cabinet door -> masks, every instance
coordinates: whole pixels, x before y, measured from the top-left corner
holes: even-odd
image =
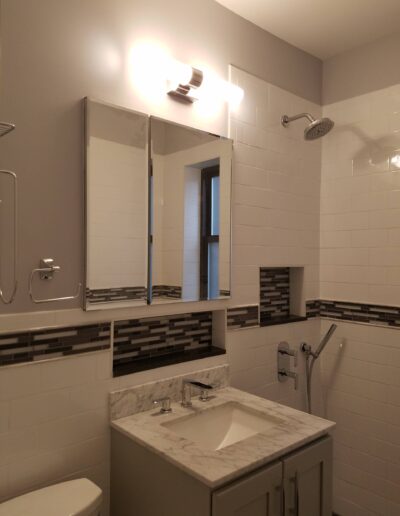
[[[327,437],[313,445],[307,447],[300,451],[295,453],[284,460],[283,466],[285,510],[284,512],[285,516],[332,516],[332,438]]]
[[[279,462],[261,470],[225,488],[220,489],[213,494],[212,503],[212,516],[280,516],[282,513],[282,463]]]

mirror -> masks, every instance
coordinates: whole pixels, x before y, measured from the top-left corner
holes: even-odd
[[[86,271],[85,310],[119,306],[143,305],[147,303],[148,207],[148,116],[143,114],[85,98],[86,187]]]
[[[230,296],[231,216],[231,187],[232,141],[212,134],[151,117],[150,122],[151,147],[150,208],[150,277],[149,296],[153,304],[183,301],[193,301],[225,298]]]

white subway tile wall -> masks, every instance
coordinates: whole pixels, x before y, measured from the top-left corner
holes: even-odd
[[[324,107],[324,115],[336,120],[335,129],[328,138],[324,138],[321,183],[321,298],[400,306],[400,137],[398,122],[400,110],[400,85],[392,87]],[[399,480],[400,476],[400,337],[398,330],[335,321],[339,327],[322,357],[322,376],[326,405],[325,416],[337,422],[334,438],[334,510],[344,516],[367,516],[371,515],[396,516],[400,514]],[[326,331],[330,322],[322,321],[322,332]]]
[[[399,330],[365,325],[360,325],[336,321],[338,328],[322,356],[322,372],[321,377],[325,410],[320,414],[338,423],[334,433],[334,510],[344,516],[377,514],[384,516],[398,516],[400,512],[399,480],[400,476],[400,363]],[[330,321],[323,320],[321,331],[327,331]]]
[[[321,116],[321,107],[231,66],[231,81],[244,89],[244,98],[239,107],[230,113],[230,136],[234,141],[233,202],[233,278],[232,305],[258,303],[260,298],[259,267],[277,267],[304,266],[304,300],[319,297],[318,279],[319,271],[319,207],[320,191],[321,141],[305,142],[302,135],[307,122],[299,121],[285,128],[281,125],[281,117],[285,114],[311,113],[316,117]]]
[[[91,290],[118,287],[146,287],[146,247],[147,243],[146,216],[147,203],[145,202],[147,189],[146,178],[146,156],[145,149],[92,136],[90,140],[89,151],[90,173],[88,173],[88,201],[90,208],[88,215],[88,267],[87,283]]]
[[[323,142],[323,152],[321,182],[321,298],[391,305],[399,305],[400,293],[400,137],[398,122],[400,110],[400,85],[323,107],[325,115],[336,121],[335,129]]]
[[[21,365],[0,368],[0,501],[43,486],[73,478],[88,477],[102,488],[105,496],[102,516],[109,515],[109,420],[108,397],[109,392],[171,376],[188,373],[227,362],[224,357],[216,357],[162,368],[112,379],[112,352],[96,352],[91,354]]]
[[[281,116],[309,112],[316,117],[321,116],[321,107],[231,66],[231,80],[245,90],[244,100],[238,108],[230,113],[230,136],[234,140],[233,205],[233,292],[232,305],[259,303],[260,299],[260,267],[279,267],[302,266],[304,270],[303,300],[319,298],[319,205],[320,191],[321,141],[305,142],[302,135],[307,122],[299,121],[285,128],[281,125]],[[246,330],[246,337],[241,331],[227,333],[227,352],[231,370],[231,382],[234,386],[297,408],[305,409],[304,366],[301,357],[297,371],[300,379],[298,392],[294,390],[293,381],[278,383],[276,353],[277,345],[282,340],[287,340],[293,349],[298,349],[303,339],[313,344],[318,340],[320,323],[317,319],[312,321],[259,329]]]
[[[289,378],[284,383],[278,382],[277,369],[277,346],[282,341],[287,341],[291,349],[299,350],[301,342],[305,341],[314,345],[318,341],[320,330],[320,323],[319,318],[307,321],[275,326],[248,329],[240,331],[232,331],[227,334],[227,351],[230,368],[230,382],[232,386],[246,391],[284,404],[304,411],[306,407],[305,382],[305,367],[303,355],[298,356],[298,365],[295,369],[293,360],[291,360],[291,369],[299,374],[299,389],[295,390],[293,380]],[[319,372],[317,366],[314,374],[318,377]]]

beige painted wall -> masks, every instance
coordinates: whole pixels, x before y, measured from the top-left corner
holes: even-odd
[[[1,0],[2,44],[0,117],[17,123],[17,130],[0,142],[0,165],[15,170],[20,178],[20,241],[21,257],[18,272],[20,286],[15,303],[8,307],[0,305],[0,313],[79,307],[80,301],[35,306],[30,302],[27,291],[28,275],[42,257],[54,257],[62,269],[53,285],[39,286],[37,296],[68,295],[83,278],[83,216],[82,97],[89,96],[222,134],[227,132],[227,109],[222,105],[210,116],[166,98],[158,105],[153,105],[138,95],[131,86],[127,61],[130,48],[141,38],[153,38],[166,45],[174,56],[184,62],[207,65],[221,77],[228,78],[228,64],[233,63],[279,86],[316,102],[320,102],[321,62],[231,13],[212,0],[203,0],[189,4],[181,0],[162,1],[158,0],[71,0],[64,2],[49,0]]]
[[[323,105],[329,104],[391,86],[400,83],[400,68],[398,64],[398,58],[400,51],[400,32],[380,39],[374,42],[341,54],[325,61],[323,65]]]

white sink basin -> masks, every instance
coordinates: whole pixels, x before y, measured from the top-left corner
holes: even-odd
[[[180,436],[192,441],[204,449],[213,450],[219,450],[250,437],[258,433],[262,433],[284,422],[281,419],[252,409],[236,402],[227,402],[227,403],[169,422],[163,423],[162,425]]]

